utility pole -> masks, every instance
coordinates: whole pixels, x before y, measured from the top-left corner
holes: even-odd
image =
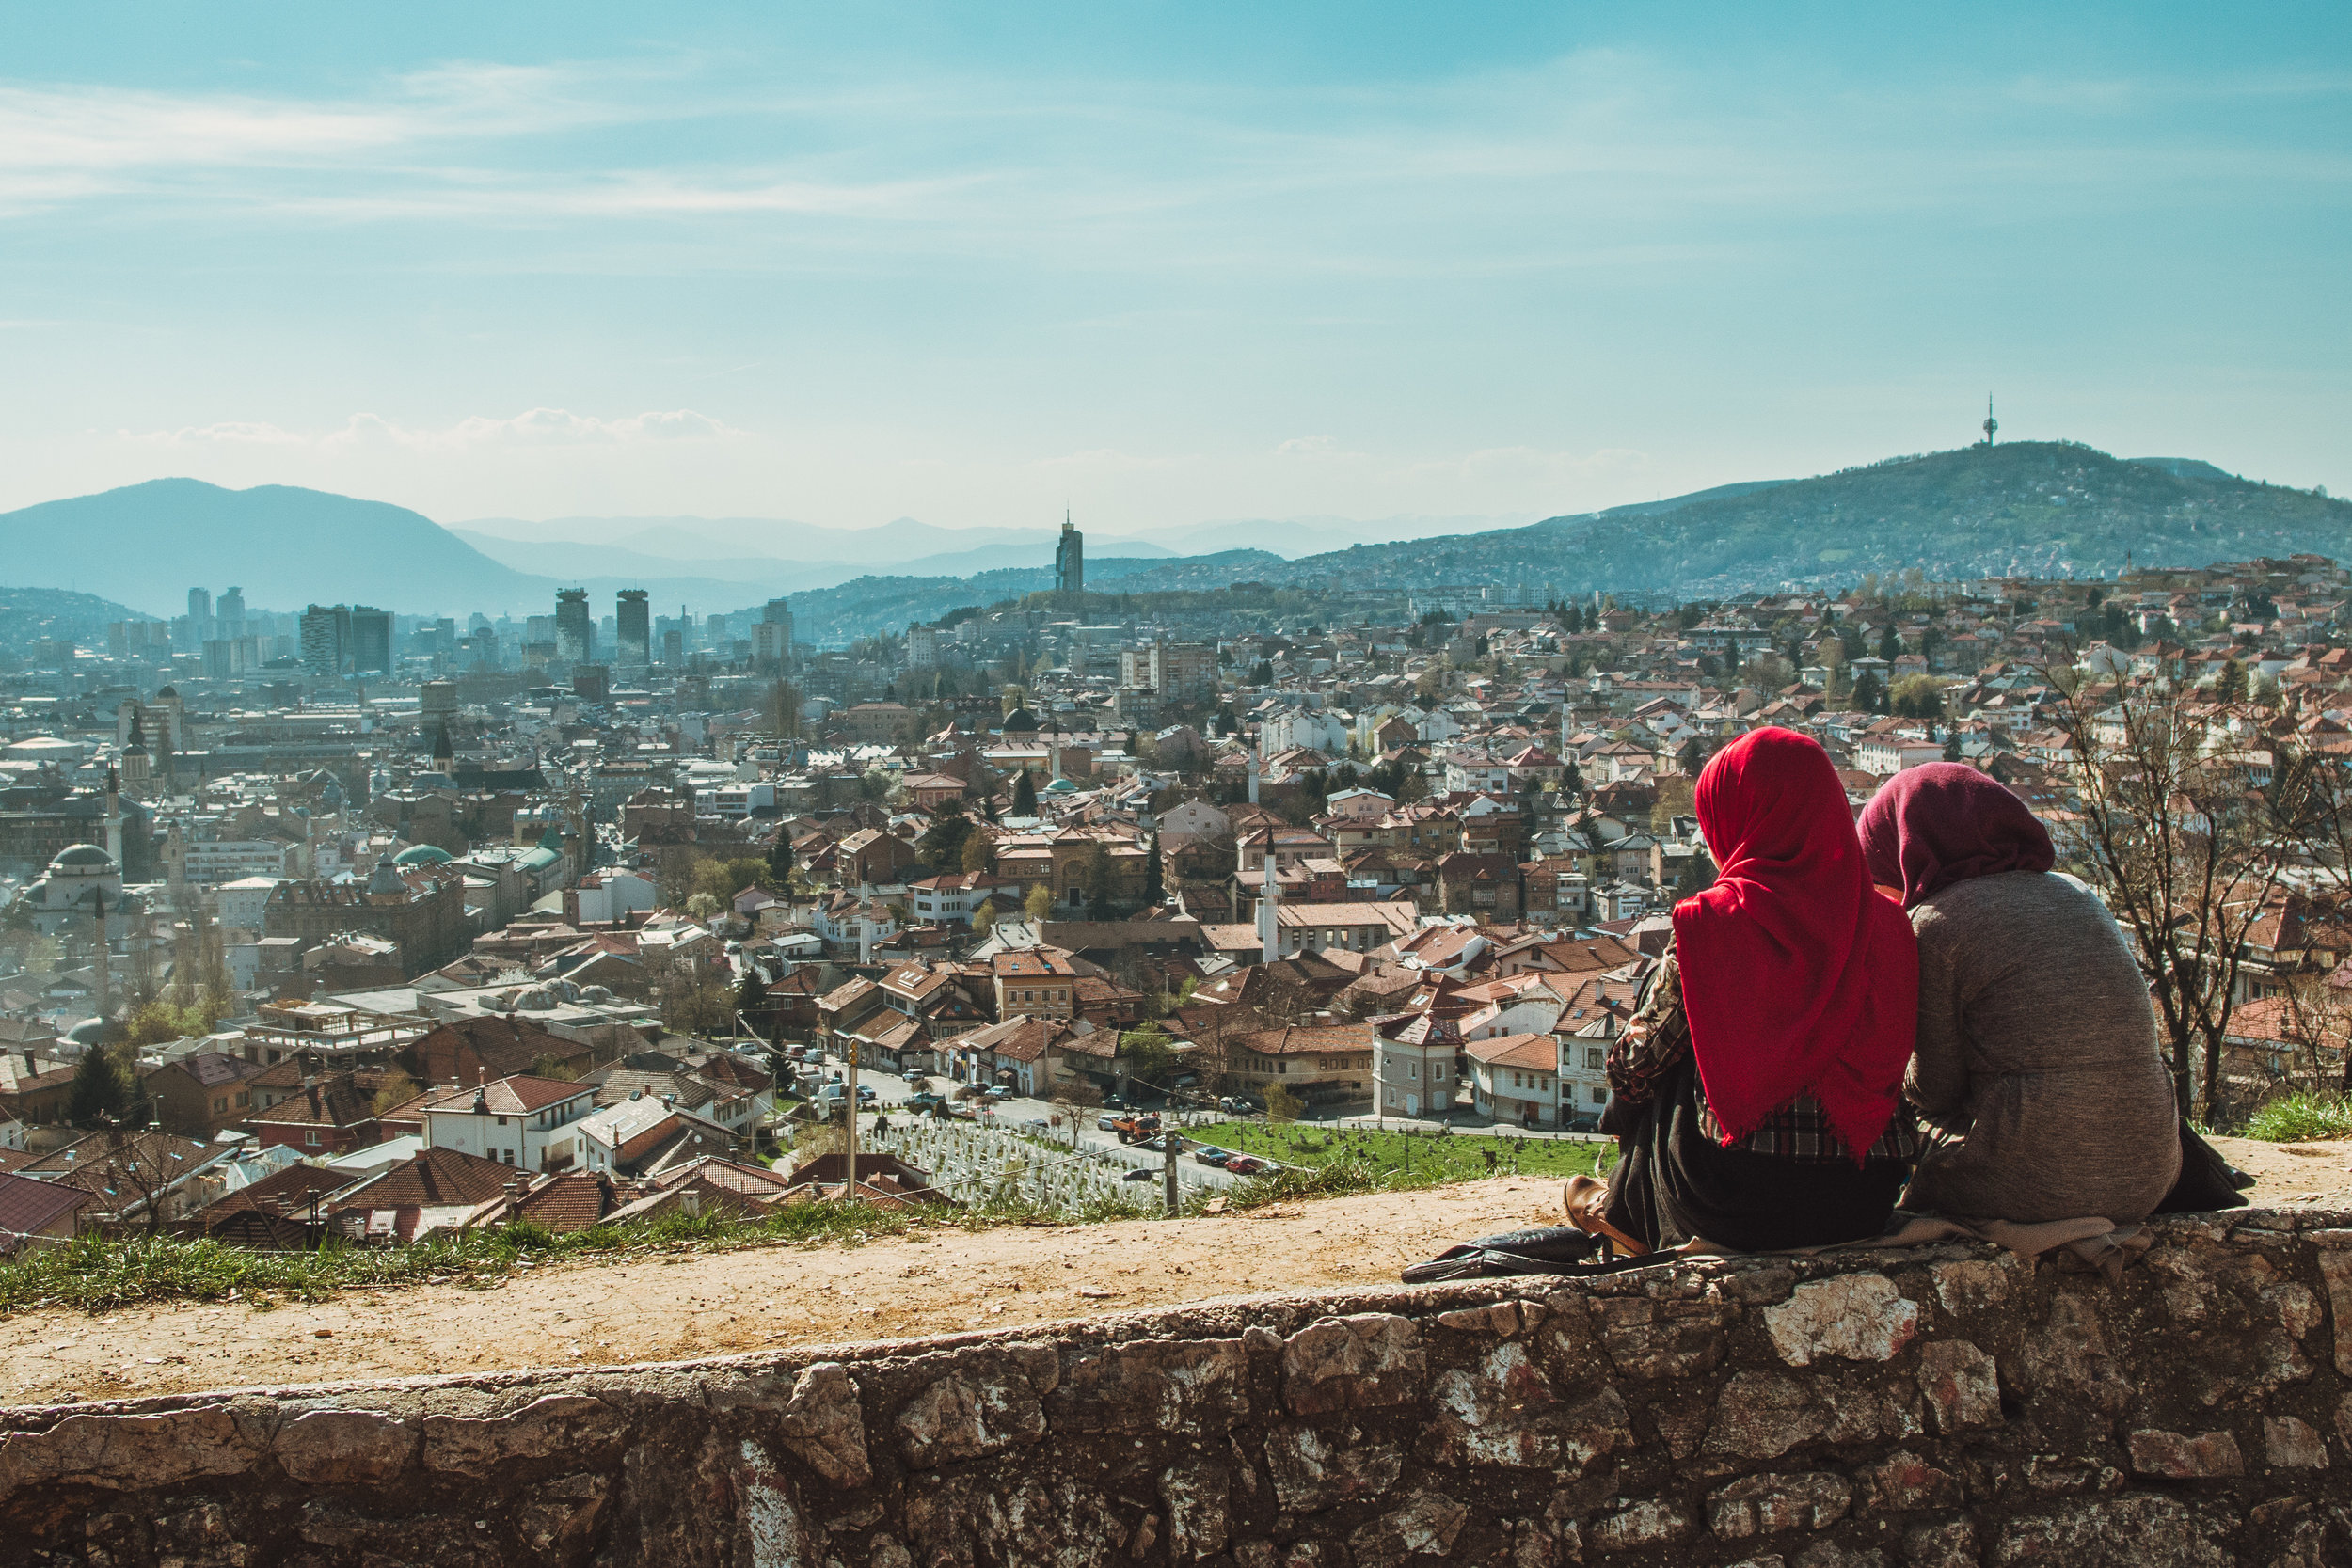
[[[845,1113],[849,1159],[844,1179],[855,1181],[855,1160],[858,1150],[857,1100],[859,1062],[858,1040],[854,1035],[849,1037],[844,1057]]]
[[[1177,1218],[1181,1212],[1177,1159],[1183,1140],[1175,1127],[1176,1096],[1172,1088],[1166,1097],[1161,1122],[1161,1138],[1163,1148],[1164,1215],[1168,1218]]]

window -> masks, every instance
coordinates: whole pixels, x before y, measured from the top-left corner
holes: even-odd
[[[1586,1066],[1589,1070],[1603,1070],[1605,1067],[1605,1051],[1597,1048],[1588,1048],[1586,1054]]]
[[[307,1147],[319,1147],[321,1140],[321,1135],[315,1129],[306,1132],[305,1142]]]
[[[1591,1091],[1592,1102],[1597,1105],[1601,1105],[1606,1103],[1608,1097],[1608,1091],[1604,1086],[1595,1085]]]
[[[497,1117],[497,1125],[502,1128],[507,1125],[508,1118],[503,1116]]]

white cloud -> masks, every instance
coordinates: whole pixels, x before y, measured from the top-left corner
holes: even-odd
[[[622,446],[738,437],[747,434],[711,416],[689,409],[651,411],[612,419],[573,413],[567,409],[539,407],[504,419],[474,417],[439,429],[410,428],[371,413],[355,414],[340,428],[317,434],[297,433],[267,422],[231,421],[157,432],[123,433],[128,438],[166,446],[262,446],[303,447],[325,452],[373,450],[455,451],[491,448]]]

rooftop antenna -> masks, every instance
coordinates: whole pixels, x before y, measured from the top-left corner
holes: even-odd
[[[1981,427],[1985,436],[1985,445],[1989,448],[1994,445],[1994,439],[1998,427],[1998,421],[1994,416],[1994,402],[1992,393],[1988,393],[1988,409],[1987,416]]]

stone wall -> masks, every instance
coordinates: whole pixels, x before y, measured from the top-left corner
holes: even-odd
[[[0,1562],[256,1564],[989,1565],[1214,1563],[1218,1568],[1409,1568],[1448,1563],[1753,1564],[1755,1568],[2044,1563],[2295,1565],[2352,1561],[2352,1214],[2245,1212],[2163,1224],[2159,1244],[2117,1285],[1981,1248],[1669,1264],[1580,1284],[1454,1286],[1248,1301],[990,1335],[670,1366],[229,1393],[7,1413],[0,1443]]]

